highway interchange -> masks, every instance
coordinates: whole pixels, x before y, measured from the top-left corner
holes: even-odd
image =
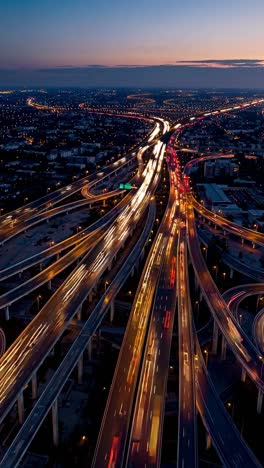
[[[189,168],[209,158],[231,157],[224,155],[209,155],[189,162],[182,172],[174,145],[184,125],[197,118],[194,117],[171,128],[167,121],[159,118],[153,119],[154,129],[135,151],[99,171],[0,218],[0,243],[5,243],[22,232],[55,216],[122,194],[119,189],[94,195],[91,191],[105,179],[120,177],[124,170],[132,172],[138,166],[138,173],[131,177],[133,187],[114,208],[89,227],[42,252],[0,271],[0,279],[3,280],[52,258],[52,263],[33,277],[0,297],[0,309],[7,309],[16,301],[48,282],[76,261],[77,266],[0,359],[0,421],[2,422],[17,401],[21,428],[0,462],[1,468],[18,466],[48,412],[52,407],[53,423],[53,439],[56,446],[59,442],[57,397],[75,366],[81,374],[84,351],[101,324],[113,301],[144,251],[155,220],[155,194],[161,182],[165,160],[169,171],[169,197],[163,216],[144,265],[121,347],[105,409],[92,463],[94,467],[149,467],[160,466],[166,393],[173,330],[177,309],[178,319],[179,396],[178,425],[175,429],[177,465],[183,468],[198,466],[197,410],[224,466],[262,466],[239,433],[216,392],[205,365],[194,325],[190,291],[188,261],[192,264],[195,278],[215,322],[213,344],[216,350],[219,331],[222,335],[222,356],[228,347],[258,390],[258,409],[261,408],[264,389],[262,351],[261,343],[257,348],[240,327],[232,303],[253,294],[263,294],[263,284],[246,285],[226,295],[221,294],[208,269],[201,251],[195,220],[195,211],[217,225],[223,230],[260,246],[264,246],[264,236],[260,233],[241,227],[206,209],[193,196],[190,185]],[[24,413],[23,390],[31,380],[36,379],[37,372],[74,317],[80,313],[85,300],[95,292],[100,279],[122,253],[122,249],[138,224],[144,222],[145,226],[138,240],[98,302],[51,380],[36,402],[26,419]],[[263,313],[255,326],[258,344],[263,340]],[[78,191],[85,199],[54,207]],[[219,112],[236,112],[244,109],[238,106],[202,115],[211,118]],[[69,247],[73,248],[60,258],[56,257]],[[169,143],[164,143],[164,136],[170,136]],[[262,104],[263,100],[243,106]]]

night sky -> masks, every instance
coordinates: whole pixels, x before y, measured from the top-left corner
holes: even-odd
[[[264,0],[222,0],[217,2],[213,0],[169,0],[165,2],[160,0],[56,0],[0,0],[0,85],[55,85],[92,86],[96,84],[110,86],[130,85],[130,81],[136,81],[136,86],[146,86],[146,78],[151,86],[201,86],[218,86],[219,80],[224,87],[234,87],[237,80],[237,86],[264,88],[264,75],[261,60],[264,60],[264,29],[263,25],[264,7]],[[250,59],[258,59],[260,62],[244,62]],[[242,63],[234,62],[235,59],[243,59]],[[168,65],[160,69],[159,65]]]

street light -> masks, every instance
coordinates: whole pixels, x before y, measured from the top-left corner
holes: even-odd
[[[205,358],[205,364],[207,368],[208,362],[208,353],[207,349],[204,350]]]
[[[207,253],[208,251],[206,247],[204,246],[202,249],[205,254],[205,258],[207,261]]]
[[[217,279],[218,269],[216,265],[215,266],[214,264],[213,269],[215,272],[215,279],[217,282]]]
[[[261,366],[261,376],[260,376],[262,380],[262,373],[263,369],[264,359],[262,355],[259,355],[259,359],[260,359],[262,363]]]
[[[106,291],[107,287],[109,284],[109,282],[107,281],[105,281],[105,286],[104,290]]]

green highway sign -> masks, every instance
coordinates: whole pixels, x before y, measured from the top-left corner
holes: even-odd
[[[127,183],[123,184],[125,183],[120,183],[119,186],[120,189],[131,190],[132,187],[130,183]]]

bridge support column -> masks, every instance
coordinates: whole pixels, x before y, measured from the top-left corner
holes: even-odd
[[[58,252],[56,255],[56,261],[59,260],[60,256],[60,254]]]
[[[115,309],[114,304],[114,300],[112,300],[110,306],[110,322],[113,323],[114,319]]]
[[[39,266],[39,270],[41,273],[42,269],[42,263],[40,263]]]
[[[78,362],[78,384],[82,384],[83,376],[83,354],[82,354]]]
[[[32,398],[33,400],[37,399],[37,374],[35,373],[32,378],[31,382],[32,394]]]
[[[88,350],[88,358],[90,362],[92,359],[92,338],[91,338],[88,343],[87,352]]]
[[[258,390],[257,406],[257,413],[260,414],[261,414],[263,401],[263,394],[261,390]]]
[[[199,295],[199,302],[202,302],[203,297],[202,290],[200,290]]]
[[[235,308],[233,312],[233,316],[236,317],[238,313],[239,304],[236,304]],[[239,320],[240,324],[241,326],[241,320]]]
[[[93,299],[93,292],[90,292],[88,298],[89,303],[91,303]]]
[[[51,278],[48,282],[48,289],[51,290],[52,285],[51,280]]]
[[[234,274],[234,271],[231,267],[230,272],[230,279],[232,279]]]
[[[18,273],[19,279],[22,277],[22,271],[18,271],[20,272]]]
[[[244,245],[244,238],[241,238],[241,244]]]
[[[256,307],[256,312],[258,312],[259,308],[259,303],[260,299],[264,296],[262,294],[257,296]]]
[[[212,441],[211,437],[207,432],[206,437],[206,450],[209,450],[211,447]]]
[[[101,347],[101,329],[98,330],[97,339],[97,353],[100,353]]]
[[[243,382],[247,381],[246,380],[246,372],[242,367],[241,380]]]
[[[106,206],[106,199],[104,199],[103,202],[103,206]]]
[[[195,286],[195,293],[198,294],[199,290],[199,283],[195,274],[195,280],[194,278]]]
[[[225,339],[223,335],[222,334],[222,338],[221,353],[221,360],[225,360],[226,358],[226,354],[227,344]]]
[[[49,224],[50,221],[48,217],[46,220],[47,225],[48,224]]]
[[[135,273],[134,266],[131,271],[131,274],[130,275],[132,279],[134,276],[134,271]]]
[[[218,326],[216,322],[217,321],[214,321],[213,336],[212,351],[215,355],[217,353],[218,341],[218,336],[219,332],[218,330]]]
[[[145,247],[144,247],[141,252],[140,259],[141,261],[144,257],[145,253]]]
[[[5,319],[7,322],[10,318],[9,310],[9,306],[6,306],[5,309]]]
[[[22,425],[24,421],[24,400],[23,391],[22,391],[18,398],[17,405],[18,403],[18,415],[19,423]]]
[[[82,308],[80,307],[77,312],[77,320],[80,321],[82,320]]]
[[[53,443],[56,448],[59,444],[59,438],[58,419],[58,399],[56,399],[52,407],[52,421],[53,439]]]

